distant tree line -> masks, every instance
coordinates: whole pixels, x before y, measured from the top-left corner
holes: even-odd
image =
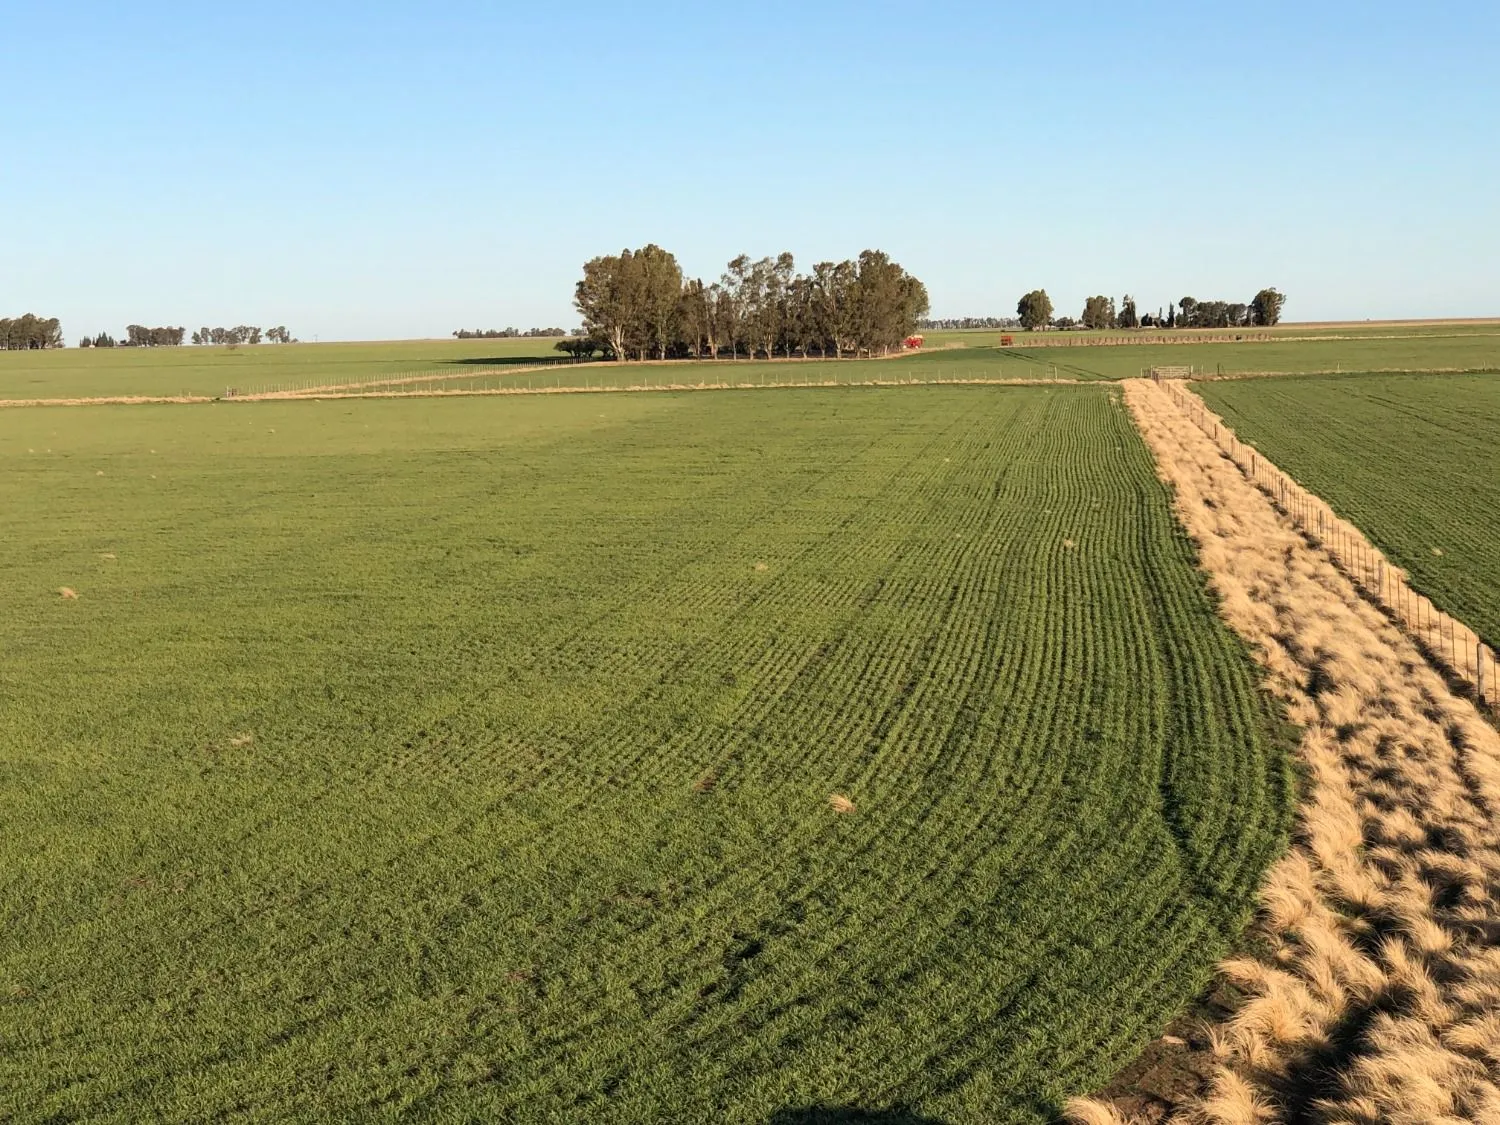
[[[960,318],[926,319],[918,320],[916,328],[923,331],[982,329],[1011,329],[1019,327],[1019,320],[1014,317],[965,317]]]
[[[133,324],[127,326],[124,345],[134,347],[181,346],[184,339],[185,327],[161,327],[151,328]]]
[[[585,321],[582,335],[555,344],[557,350],[585,358],[596,353],[617,359],[743,357],[868,355],[897,349],[930,309],[926,287],[881,251],[868,249],[853,260],[816,263],[809,274],[798,274],[791,252],[752,261],[747,254],[734,257],[719,280],[685,279],[675,256],[653,243],[640,249],[591,259],[575,289],[575,305]]]
[[[258,326],[239,325],[233,328],[201,328],[192,334],[191,341],[194,345],[234,345],[248,344],[257,345],[266,340],[272,343],[297,343],[285,326],[278,326],[263,330]]]
[[[57,318],[41,318],[28,313],[15,318],[0,318],[0,350],[38,350],[64,347],[64,342],[60,322]]]
[[[186,331],[185,327],[149,327],[133,324],[127,326],[125,338],[118,340],[104,331],[93,337],[84,336],[78,343],[81,348],[144,347],[183,346]],[[260,344],[263,339],[276,343],[296,343],[284,325],[264,330],[256,326],[238,326],[234,328],[203,328],[191,334],[191,344]]]
[[[1250,302],[1201,301],[1186,296],[1174,305],[1169,303],[1165,312],[1139,314],[1135,297],[1125,295],[1117,308],[1114,298],[1098,295],[1087,297],[1080,318],[1053,317],[1053,304],[1044,290],[1034,290],[1019,298],[1017,309],[1020,326],[1029,331],[1050,327],[1064,329],[1079,327],[1086,329],[1187,328],[1271,327],[1279,323],[1286,297],[1273,287],[1258,292]]]
[[[149,327],[133,324],[127,326],[125,339],[117,340],[106,332],[102,332],[93,337],[84,336],[79,342],[80,348],[141,347],[182,346],[185,331],[184,327]]]
[[[560,328],[532,328],[522,331],[511,326],[504,329],[467,330],[463,329],[454,331],[452,335],[459,339],[543,338],[560,337],[569,335],[567,330]]]

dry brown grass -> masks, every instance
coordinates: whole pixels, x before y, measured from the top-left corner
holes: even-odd
[[[1222,616],[1257,650],[1292,719],[1304,728],[1305,789],[1294,848],[1267,877],[1258,928],[1266,953],[1220,966],[1246,999],[1212,1036],[1221,1058],[1212,1090],[1176,1111],[1178,1122],[1324,1121],[1349,1124],[1500,1121],[1500,735],[1430,666],[1419,649],[1259,492],[1232,461],[1148,380],[1126,382],[1126,399],[1221,599]]]
[[[1130,1125],[1129,1119],[1108,1103],[1086,1098],[1073,1098],[1067,1102],[1064,1111],[1066,1120],[1074,1125]]]

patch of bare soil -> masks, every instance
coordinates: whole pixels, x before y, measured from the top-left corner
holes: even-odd
[[[1221,982],[1243,998],[1202,1036],[1213,1066],[1201,1089],[1149,1108],[1128,1104],[1125,1096],[1075,1100],[1069,1118],[1092,1125],[1165,1119],[1191,1123],[1323,1122],[1362,1125],[1500,1121],[1500,734],[1426,662],[1420,649],[1243,476],[1242,471],[1149,380],[1127,381],[1125,399],[1175,496],[1178,515],[1195,540],[1228,622],[1253,645],[1303,735],[1304,792],[1295,845],[1267,878],[1254,939],[1263,952],[1221,964]]]

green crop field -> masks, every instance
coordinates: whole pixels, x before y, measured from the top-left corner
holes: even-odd
[[[1044,366],[1011,357],[994,348],[955,348],[874,359],[743,361],[643,363],[582,363],[550,368],[479,369],[455,375],[424,373],[397,382],[387,377],[343,393],[385,395],[396,393],[466,392],[513,389],[545,390],[570,388],[625,389],[704,385],[771,386],[998,380],[1040,381],[1055,377],[1081,381],[1096,381],[1092,376],[1069,373],[1057,376]]]
[[[1197,384],[1194,388],[1238,433],[1363,530],[1441,608],[1468,624],[1492,646],[1500,647],[1500,393],[1500,375],[1409,375],[1227,381]]]
[[[69,348],[45,351],[0,351],[0,400],[124,396],[221,395],[230,386],[253,392],[281,386],[368,381],[413,372],[451,371],[457,375],[479,367],[500,369],[515,364],[553,363],[561,359],[551,338],[508,338],[487,340],[444,340],[236,346],[87,349]]]
[[[213,347],[82,349],[0,353],[0,400],[126,396],[223,395],[230,387],[242,394],[322,386],[371,385],[370,391],[405,389],[456,390],[514,387],[631,387],[643,385],[715,383],[840,382],[905,379],[1040,378],[1050,374],[1039,365],[1010,357],[992,348],[946,349],[893,359],[850,360],[675,362],[667,364],[575,364],[552,350],[553,339],[503,339]],[[1068,371],[1066,378],[1093,378]]]
[[[1450,334],[1382,335],[1364,338],[1285,340],[1232,343],[1117,344],[1068,347],[1016,347],[997,351],[1013,361],[1050,367],[1060,377],[1117,379],[1135,377],[1151,366],[1191,366],[1208,373],[1276,372],[1281,373],[1484,370],[1500,370],[1500,329]],[[1024,334],[1016,334],[1017,345],[1024,344]]]
[[[1264,870],[1285,842],[1293,796],[1288,755],[1246,652],[1219,622],[1148,455],[1112,387],[839,389],[798,392],[259,403],[0,411],[0,824],[0,1116],[9,1120],[387,1119],[810,1122],[828,1107],[896,1108],[960,1122],[1037,1122],[1116,1072],[1196,993],[1245,921]]]
[[[1232,343],[1115,344],[1121,333],[1050,333],[1049,341],[1072,346],[1028,346],[1026,333],[1012,333],[1019,347],[999,348],[999,331],[934,332],[922,354],[887,360],[704,363],[676,362],[665,365],[572,364],[553,350],[554,339],[443,340],[213,347],[82,349],[0,353],[0,400],[121,396],[219,396],[231,387],[244,393],[408,379],[411,387],[451,390],[557,386],[627,387],[676,383],[859,382],[902,378],[931,379],[1112,380],[1135,376],[1152,365],[1193,365],[1202,370],[1287,372],[1411,370],[1500,370],[1500,325],[1459,324],[1301,330],[1318,338]],[[538,372],[539,364],[559,366]]]

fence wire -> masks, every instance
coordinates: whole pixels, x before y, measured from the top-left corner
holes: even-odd
[[[1322,548],[1363,591],[1387,611],[1433,660],[1472,689],[1475,697],[1493,711],[1500,709],[1500,670],[1495,653],[1471,628],[1437,607],[1410,584],[1405,573],[1390,562],[1354,525],[1340,518],[1326,502],[1302,486],[1246,443],[1179,381],[1160,377],[1162,372],[1153,372],[1153,379],[1167,391],[1172,400],[1310,540]]]

